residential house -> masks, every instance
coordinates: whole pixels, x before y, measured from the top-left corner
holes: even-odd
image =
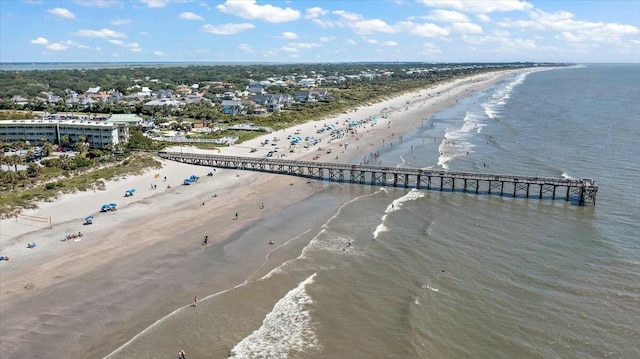
[[[267,86],[269,86],[261,82],[253,82],[248,85],[247,89],[250,93],[258,95],[263,95],[266,91]]]
[[[61,97],[56,95],[52,92],[42,92],[40,93],[44,95],[43,101],[48,104],[54,104],[58,103],[61,99]]]
[[[221,102],[222,112],[223,114],[227,114],[234,115],[240,114],[242,111],[242,102],[239,100],[224,100]]]
[[[335,76],[331,75],[326,77],[325,80],[327,83],[331,83],[335,84],[340,83],[346,81],[346,78],[343,76]]]
[[[167,98],[160,98],[162,99],[152,100],[147,102],[142,106],[167,106],[178,107],[183,105],[184,103],[180,101],[174,100]]]
[[[299,80],[297,84],[300,87],[306,88],[311,87],[315,87],[316,85],[316,80],[312,78],[306,78]]]
[[[176,91],[178,94],[185,95],[190,94],[192,90],[191,87],[190,87],[186,85],[181,85],[177,87],[176,86]]]
[[[28,103],[28,99],[18,95],[14,95],[11,100],[14,104],[19,105],[25,105]]]

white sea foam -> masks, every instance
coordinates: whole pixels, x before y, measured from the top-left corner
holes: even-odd
[[[423,284],[422,287],[423,289],[427,289],[432,291],[435,292],[439,292],[439,289],[432,287],[427,284]]]
[[[418,199],[424,197],[424,193],[414,188],[408,192],[403,196],[395,200],[389,205],[385,211],[385,213],[390,213],[395,211],[399,209],[404,203]]]
[[[571,179],[574,179],[570,176],[565,172],[564,172],[560,175],[565,179],[573,180]]]
[[[380,233],[389,231],[388,230],[388,226],[387,228],[384,223],[380,223],[377,227],[373,233],[373,236],[375,240],[379,235]]]
[[[313,302],[306,290],[307,286],[313,283],[316,273],[314,273],[289,292],[277,302],[270,313],[266,315],[261,326],[255,331],[241,341],[232,349],[229,358],[274,359],[287,359],[291,353],[302,353],[319,348],[319,343],[315,331],[315,326],[312,319],[310,307]]]
[[[436,164],[446,170],[449,169],[448,163],[455,158],[466,156],[474,152],[473,149],[475,146],[471,141],[475,134],[480,132],[487,124],[484,116],[467,111],[463,120],[462,126],[458,129],[446,128],[443,140],[438,149],[439,153],[438,164]]]
[[[385,232],[389,230],[385,223],[388,214],[399,210],[403,205],[406,202],[418,199],[424,197],[424,193],[414,188],[407,193],[403,196],[399,198],[394,200],[391,204],[389,204],[385,210],[385,214],[381,217],[381,221],[378,225],[373,233],[374,240],[378,237],[380,233]]]
[[[511,96],[513,89],[524,82],[528,73],[522,73],[517,76],[512,81],[501,88],[496,89],[488,102],[481,104],[487,117],[491,119],[496,119],[500,117],[500,111],[503,106],[507,103]]]

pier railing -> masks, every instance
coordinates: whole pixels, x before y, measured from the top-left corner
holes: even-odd
[[[592,179],[573,179],[464,172],[457,172],[399,167],[390,167],[370,165],[358,165],[310,161],[304,161],[281,159],[173,152],[159,152],[160,157],[179,162],[204,166],[265,172],[295,176],[313,179],[337,182],[424,189],[529,198],[571,201],[580,205],[595,205],[598,186]]]

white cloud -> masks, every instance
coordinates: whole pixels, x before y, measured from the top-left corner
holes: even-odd
[[[356,41],[352,39],[348,39],[347,42],[348,43],[352,45],[358,44],[357,43]]]
[[[165,54],[161,51],[155,51],[152,53],[156,56],[160,57],[164,57],[167,55]]]
[[[250,45],[246,44],[240,44],[238,47],[238,49],[247,53],[253,53],[254,51],[252,47]]]
[[[78,31],[74,35],[83,37],[98,38],[124,38],[128,37],[124,34],[106,28],[102,28],[104,29],[98,30],[86,29]]]
[[[440,22],[468,22],[469,20],[466,15],[456,11],[444,10],[434,10],[429,14],[425,17],[429,20]]]
[[[371,44],[378,44],[378,41],[374,39],[367,39],[366,41]]]
[[[436,45],[427,42],[422,44],[422,54],[427,55],[442,53],[442,52]]]
[[[45,45],[49,44],[49,42],[46,38],[42,37],[38,37],[38,38],[31,40],[31,44],[34,44]]]
[[[437,25],[429,23],[418,24],[410,21],[399,22],[398,27],[414,35],[426,37],[445,37],[449,35],[450,31],[449,29],[441,27]]]
[[[491,22],[491,18],[488,15],[484,14],[478,14],[477,16],[476,14],[476,19],[478,19],[478,21],[486,23]]]
[[[131,20],[129,19],[124,19],[116,18],[118,19],[111,20],[110,23],[111,25],[118,26],[129,24],[131,23]]]
[[[297,39],[298,37],[298,35],[293,32],[283,32],[282,35],[283,38],[288,39]]]
[[[67,19],[73,19],[77,16],[71,12],[67,9],[63,8],[55,8],[51,9],[48,9],[47,12],[55,16]]]
[[[216,26],[209,24],[203,26],[204,31],[214,34],[221,35],[231,35],[251,29],[256,27],[252,24],[248,23],[244,23],[234,24],[229,23]]]
[[[319,44],[315,43],[290,43],[289,46],[291,46],[299,48],[315,48],[320,46]]]
[[[66,45],[73,46],[83,49],[89,49],[89,47],[88,46],[77,43],[76,42],[71,40],[68,40],[64,42]]]
[[[624,36],[640,34],[640,30],[636,26],[616,23],[591,22],[585,21],[575,20],[573,14],[565,11],[560,11],[553,13],[547,13],[537,9],[529,13],[531,20],[505,21],[497,23],[499,26],[507,28],[527,28],[539,31],[556,31],[560,33],[555,38],[569,42],[588,42],[611,43],[620,43]]]
[[[341,10],[337,10],[332,13],[341,17],[340,26],[351,28],[355,33],[362,35],[370,34],[378,32],[387,33],[395,33],[399,31],[384,21],[380,19],[374,19],[366,20],[359,14],[349,12]]]
[[[111,42],[110,43],[127,48],[131,51],[133,52],[137,52],[141,51],[141,49],[138,43],[132,42],[134,43],[126,43],[121,40],[116,39],[112,39],[107,41]]]
[[[398,46],[398,43],[394,41],[385,41],[384,44],[385,46],[394,47]]]
[[[316,24],[324,28],[330,28],[335,26],[335,24],[328,20],[320,19],[329,13],[329,11],[318,7],[314,7],[306,9],[306,13],[304,17],[305,19],[309,19]]]
[[[277,7],[272,5],[258,5],[255,0],[228,0],[223,4],[216,5],[216,8],[221,12],[247,19],[260,19],[268,22],[277,23],[291,21],[299,19],[301,16],[300,11],[288,7],[286,8]]]
[[[310,8],[306,9],[305,19],[313,19],[326,15],[328,12],[328,10],[325,10],[319,7],[312,7],[314,8]]]
[[[452,9],[465,12],[487,14],[485,13],[498,12],[525,11],[534,9],[533,5],[527,2],[518,0],[476,0],[472,1],[462,0],[417,0],[421,3],[430,7],[439,8]]]
[[[39,37],[30,41],[32,44],[43,45],[48,49],[54,51],[60,51],[65,50],[72,46],[77,47],[83,49],[87,49],[88,47],[71,40],[64,41],[55,43],[50,43],[49,40],[43,37]]]
[[[82,6],[89,7],[108,8],[112,7],[121,6],[123,2],[116,0],[75,0],[74,2]]]
[[[396,33],[399,31],[392,26],[387,24],[383,20],[377,19],[370,20],[357,21],[348,25],[358,34],[369,34],[377,32],[388,33]]]
[[[332,12],[334,13],[332,14],[337,15],[347,22],[353,22],[363,20],[362,16],[358,14],[349,12],[342,10],[336,10]]]
[[[53,43],[48,45],[47,44],[46,48],[53,51],[60,51],[68,49],[69,46],[66,45],[62,43]]]
[[[482,27],[476,24],[471,23],[467,22],[462,22],[458,23],[453,23],[451,26],[452,31],[458,33],[471,33],[475,34],[483,32]]]
[[[471,45],[478,46],[483,46],[480,48],[476,48],[476,51],[481,51],[501,53],[517,53],[523,51],[535,51],[544,50],[544,48],[539,47],[535,41],[532,39],[510,38],[509,33],[499,32],[494,33],[486,36],[479,37],[464,35],[462,36],[463,41]]]
[[[318,39],[322,42],[326,42],[335,41],[336,39],[336,37],[332,36],[323,36]]]
[[[288,43],[287,45],[283,46],[280,50],[288,52],[298,52],[299,49],[308,49],[313,48],[320,47],[320,44],[314,43]]]
[[[138,0],[142,3],[147,5],[147,7],[152,8],[162,8],[166,6],[170,1],[171,0]]]
[[[200,21],[203,20],[203,17],[194,13],[190,12],[184,12],[179,15],[180,20],[181,19],[188,20],[196,20]]]

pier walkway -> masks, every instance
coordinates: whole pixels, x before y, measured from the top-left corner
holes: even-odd
[[[296,176],[312,179],[346,183],[381,186],[387,186],[482,194],[529,198],[571,201],[580,205],[595,205],[598,186],[592,179],[570,179],[464,172],[456,172],[410,168],[367,165],[357,165],[310,161],[304,161],[280,159],[172,152],[158,152],[160,158],[191,164],[213,167],[257,171]]]

